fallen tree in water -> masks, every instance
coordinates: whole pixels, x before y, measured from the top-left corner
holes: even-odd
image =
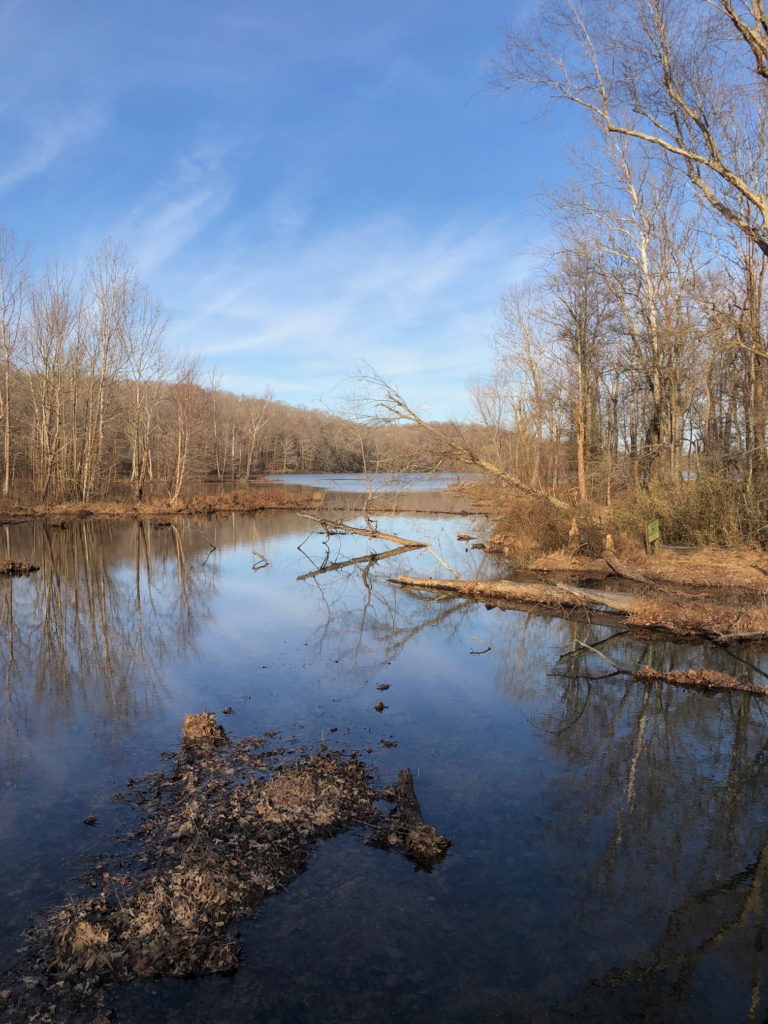
[[[83,995],[102,995],[107,987],[140,976],[193,976],[236,969],[241,951],[234,927],[269,895],[287,887],[305,868],[314,845],[353,826],[367,828],[374,836],[374,845],[399,851],[419,868],[429,870],[443,859],[450,843],[407,806],[418,808],[410,772],[402,772],[395,787],[376,793],[365,765],[355,756],[325,749],[311,755],[299,750],[265,749],[265,739],[247,738],[233,744],[211,713],[185,716],[181,750],[170,758],[170,768],[134,783],[118,798],[141,808],[145,818],[133,835],[134,853],[118,873],[105,872],[103,862],[90,882],[98,891],[88,899],[71,900],[48,915],[31,931],[28,945],[14,971],[16,984],[4,992],[4,1021],[70,1021],[83,1009]],[[375,804],[382,798],[397,803],[391,819],[386,818]]]
[[[669,595],[650,597],[611,591],[595,590],[560,583],[555,586],[506,580],[494,581],[471,581],[421,578],[401,576],[389,580],[400,586],[438,592],[447,592],[492,604],[520,603],[542,605],[552,609],[565,608],[606,608],[623,617],[628,626],[648,630],[657,630],[681,636],[697,636],[719,643],[768,640],[768,607],[752,603],[746,606],[723,605],[700,601],[687,595]]]

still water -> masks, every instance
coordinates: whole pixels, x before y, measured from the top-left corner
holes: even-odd
[[[388,546],[354,536],[323,537],[292,512],[177,522],[176,526],[84,519],[59,530],[34,522],[3,528],[4,557],[27,559],[42,567],[32,578],[0,580],[2,715],[0,850],[0,970],[9,965],[33,916],[75,894],[86,858],[111,848],[132,813],[111,798],[129,779],[161,767],[160,752],[175,749],[184,713],[233,707],[235,714],[222,720],[235,737],[275,730],[311,746],[323,742],[363,753],[382,784],[410,766],[426,820],[454,842],[445,861],[429,875],[348,833],[318,846],[306,873],[286,891],[268,900],[243,928],[243,964],[234,976],[138,983],[112,996],[117,1022],[283,1022],[762,1021],[768,1012],[764,953],[768,847],[768,725],[762,700],[736,693],[708,696],[621,679],[586,680],[608,668],[594,656],[559,659],[579,639],[592,644],[613,632],[607,627],[400,591],[387,579],[400,573],[444,575],[448,564],[466,577],[505,575],[505,564],[456,540],[478,526],[465,517],[409,514],[381,518],[382,530],[431,543],[426,550],[307,577],[313,570]],[[669,669],[701,665],[739,675],[746,664],[714,648],[616,641],[607,650],[614,661]],[[733,653],[766,671],[758,653],[743,649]],[[386,710],[374,711],[384,682]]]

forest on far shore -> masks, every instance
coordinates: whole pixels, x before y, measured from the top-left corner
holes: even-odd
[[[266,472],[378,472],[427,471],[459,465],[456,459],[441,457],[425,444],[420,426],[386,421],[375,415],[347,416],[294,406],[275,400],[268,391],[260,396],[240,396],[219,389],[215,374],[204,376],[194,355],[172,356],[163,342],[167,319],[159,302],[149,293],[121,243],[107,242],[79,276],[51,270],[34,280],[28,271],[26,253],[11,230],[0,225],[0,488],[6,506],[28,501],[47,506],[62,502],[88,503],[113,498],[166,497],[174,503],[187,483],[194,480],[245,481]],[[486,428],[469,426],[464,430],[473,445]]]

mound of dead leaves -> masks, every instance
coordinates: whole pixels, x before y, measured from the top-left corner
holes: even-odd
[[[169,769],[134,783],[117,798],[141,808],[145,817],[136,831],[127,837],[133,849],[121,873],[100,872],[88,881],[98,891],[88,899],[73,899],[51,913],[30,932],[28,945],[15,971],[18,991],[6,991],[5,1010],[9,1021],[68,1021],[77,1019],[84,999],[92,1000],[110,986],[140,976],[190,976],[236,969],[240,951],[235,925],[269,895],[286,887],[305,869],[314,844],[352,826],[363,826],[388,837],[392,829],[374,803],[379,799],[396,799],[394,791],[375,793],[363,762],[336,750],[310,754],[300,750],[265,749],[265,740],[250,738],[231,744],[212,714],[185,717],[181,752],[170,757]],[[424,823],[424,843],[414,830],[413,844],[404,835],[389,844],[426,870],[443,859],[449,842]]]

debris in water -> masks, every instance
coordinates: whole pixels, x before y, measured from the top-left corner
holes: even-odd
[[[83,818],[82,822],[84,825],[93,826],[96,824],[97,820],[95,815],[91,814]]]
[[[15,560],[0,560],[0,575],[9,576],[21,576],[30,574],[39,571],[39,567],[27,562]]]
[[[373,707],[378,713],[382,713],[388,706],[381,701],[380,701]]]
[[[401,772],[395,788],[374,792],[367,768],[355,753],[266,750],[263,738],[229,741],[212,713],[185,716],[180,753],[169,755],[169,768],[133,782],[117,799],[141,809],[145,818],[130,836],[131,852],[121,852],[118,870],[105,871],[105,857],[97,858],[92,876],[86,880],[91,896],[70,900],[50,913],[29,932],[27,945],[7,976],[11,985],[5,1020],[13,1024],[32,1021],[59,1024],[94,1017],[104,1010],[103,999],[108,988],[140,976],[186,977],[235,970],[241,953],[235,926],[269,895],[281,891],[304,871],[315,843],[354,826],[373,829],[372,845],[399,852],[426,871],[442,860],[450,843],[423,822],[410,771]],[[394,797],[396,805],[388,819],[377,809],[375,801]]]
[[[391,812],[385,828],[381,830],[369,840],[369,844],[382,848],[397,849],[416,865],[417,869],[428,871],[443,860],[450,845],[450,841],[424,822],[422,812],[414,791],[413,778],[410,769],[403,769],[399,774],[393,793],[395,806]]]
[[[228,742],[227,734],[221,725],[216,721],[215,714],[207,712],[196,714],[189,714],[185,716],[182,729],[182,739],[188,743],[202,743],[224,744]]]
[[[384,683],[377,685],[377,690],[381,691],[385,691],[389,689],[390,689],[390,684]]]

